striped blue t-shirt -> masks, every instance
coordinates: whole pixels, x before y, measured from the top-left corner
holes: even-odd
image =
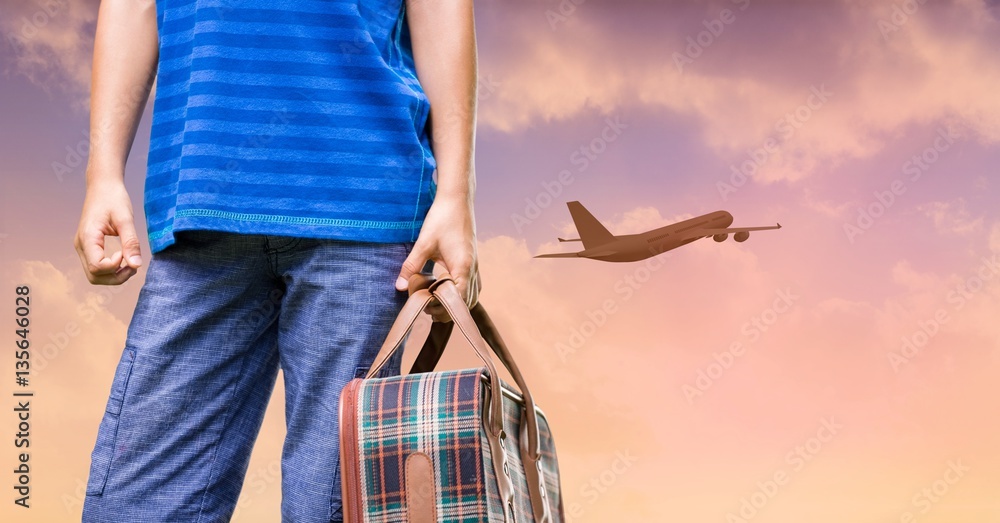
[[[174,243],[177,230],[197,229],[388,243],[415,241],[435,193],[434,160],[427,127],[429,103],[417,79],[402,0],[157,0],[159,56],[144,200],[151,251],[157,252]]]

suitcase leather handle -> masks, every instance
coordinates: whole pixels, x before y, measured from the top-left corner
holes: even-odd
[[[494,353],[511,375],[520,390],[525,403],[527,423],[528,453],[533,462],[540,458],[540,441],[535,403],[525,380],[514,359],[480,300],[470,310],[470,314],[477,329]],[[436,367],[443,353],[456,322],[432,322],[428,336],[409,373],[431,372]],[[436,281],[424,274],[417,273],[410,278],[408,290],[412,293],[422,288],[428,288]]]
[[[551,522],[551,513],[544,492],[546,488],[544,475],[539,465],[541,457],[540,437],[534,401],[526,382],[513,357],[481,302],[480,300],[470,311],[476,327],[487,343],[514,379],[522,394],[525,403],[522,415],[520,441],[520,452],[531,499],[531,503],[536,523]],[[430,372],[437,366],[452,332],[455,322],[435,322],[431,324],[428,336],[409,373]],[[419,289],[430,287],[434,281],[432,277],[418,273],[410,278],[408,289],[411,293]],[[457,300],[461,300],[456,288],[455,296]],[[438,292],[446,292],[445,287],[440,287]]]
[[[398,316],[366,377],[371,378],[400,347],[404,338],[421,312],[425,310],[434,297],[444,307],[453,321],[447,323],[435,322],[411,372],[432,371],[439,360],[453,328],[456,324],[486,366],[489,372],[491,398],[502,398],[502,391],[495,366],[489,356],[491,350],[508,370],[518,386],[525,403],[522,414],[521,445],[520,453],[528,482],[532,508],[538,523],[551,522],[551,514],[545,494],[546,486],[540,463],[541,456],[537,414],[532,395],[519,369],[484,307],[479,303],[470,310],[462,298],[450,275],[445,272],[433,281],[423,274],[415,274],[409,281],[410,297]],[[503,432],[502,401],[494,399],[490,403],[489,426],[493,436],[501,446],[505,437]],[[506,499],[505,514],[512,511],[513,489],[511,477],[498,478],[502,499]]]
[[[366,379],[373,377],[396,351],[400,349],[403,341],[418,316],[435,297],[443,305],[453,320],[458,325],[476,353],[488,369],[491,398],[502,398],[502,391],[499,375],[490,355],[489,347],[475,326],[467,307],[455,307],[454,302],[446,291],[442,297],[432,294],[436,287],[449,282],[454,290],[454,295],[459,296],[450,277],[440,277],[427,288],[418,290],[411,295],[398,315],[366,376]],[[492,437],[501,437],[503,430],[502,401],[490,401],[488,420],[489,429]],[[459,302],[463,303],[459,297]]]

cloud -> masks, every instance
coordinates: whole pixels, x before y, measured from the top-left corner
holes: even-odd
[[[552,28],[544,10],[531,3],[517,3],[504,10],[484,6],[481,70],[492,86],[480,104],[480,125],[511,133],[550,122],[567,120],[584,111],[614,112],[634,108],[658,110],[691,121],[704,144],[735,166],[759,156],[752,174],[756,182],[795,181],[833,169],[846,160],[871,156],[913,126],[945,125],[985,144],[1000,143],[1000,98],[992,95],[1000,80],[1000,65],[994,55],[1000,24],[983,1],[965,0],[944,6],[927,4],[901,20],[890,4],[846,1],[808,8],[784,2],[752,2],[742,11],[740,2],[720,2],[698,7],[677,3],[633,2],[625,10],[597,0],[579,5],[565,21]],[[47,90],[67,93],[76,109],[87,108],[97,1],[19,0],[10,5],[0,27],[14,52],[7,73],[20,74]],[[724,8],[734,13],[729,23],[716,24]],[[656,31],[644,29],[657,20]]]
[[[893,283],[901,286],[910,291],[926,291],[930,290],[936,292],[939,288],[942,282],[941,278],[933,273],[926,273],[917,271],[908,260],[900,260],[891,268],[891,276]]]
[[[621,264],[572,259],[536,260],[522,239],[499,236],[480,239],[479,252],[484,284],[481,298],[516,357],[556,433],[567,501],[584,507],[587,521],[629,503],[630,514],[642,514],[649,521],[667,520],[680,513],[697,514],[696,502],[662,506],[655,493],[668,490],[679,499],[707,490],[723,493],[715,504],[738,501],[810,429],[822,415],[830,415],[848,425],[851,433],[810,462],[809,473],[796,479],[799,503],[814,489],[817,501],[830,492],[814,478],[830,476],[875,446],[894,445],[883,472],[892,475],[904,463],[933,461],[922,447],[907,455],[913,440],[935,440],[945,449],[950,428],[927,428],[928,412],[948,412],[962,420],[978,419],[977,407],[954,407],[984,392],[951,389],[953,381],[987,373],[995,357],[983,335],[990,330],[989,315],[1000,313],[1000,286],[977,294],[960,310],[946,300],[947,291],[976,272],[976,259],[956,272],[922,271],[903,259],[885,273],[896,284],[885,299],[851,296],[838,279],[835,263],[813,268],[820,275],[808,281],[757,259],[770,255],[748,244],[697,242],[660,257],[653,266],[641,262]],[[902,337],[911,335],[944,307],[952,317],[897,374],[888,363],[887,353],[899,349]],[[598,497],[588,496],[585,487],[621,449],[628,449],[638,460]],[[673,221],[652,208],[635,208],[604,219],[610,230],[640,230]],[[694,384],[737,341],[746,349],[729,364],[692,405],[687,402],[681,387]],[[442,368],[461,368],[477,364],[466,347],[452,344]],[[992,438],[985,435],[965,450],[971,459],[992,453]],[[698,484],[701,470],[724,461],[726,478]],[[772,308],[781,290],[797,295],[790,311],[776,314]],[[769,321],[753,341],[744,330],[763,318]],[[840,493],[849,497],[866,496],[868,487],[855,486]],[[852,278],[879,280],[881,274],[852,274]],[[665,480],[661,472],[668,464],[675,473]],[[922,431],[919,439],[908,436],[915,427]],[[992,228],[1000,246],[1000,226]],[[731,441],[732,434],[740,434],[738,446]],[[749,447],[760,460],[746,454]],[[601,311],[610,302],[610,314]]]
[[[91,0],[82,1],[72,0],[14,0],[5,2],[5,14],[0,20],[0,30],[13,53],[5,74],[20,74],[50,94],[57,93],[68,97],[74,109],[85,110],[89,103],[90,79],[94,35],[96,24],[98,2]]]
[[[983,228],[984,216],[974,217],[967,208],[965,200],[961,198],[948,201],[936,201],[920,205],[916,208],[932,219],[937,231],[942,233],[964,235],[981,232]]]
[[[578,20],[564,33],[541,33],[516,31],[509,34],[514,41],[505,53],[487,52],[490,59],[481,65],[483,72],[494,74],[500,84],[479,106],[479,121],[484,125],[507,132],[516,131],[537,123],[569,118],[586,108],[596,108],[607,113],[620,104],[619,96],[627,87],[624,72],[611,67],[599,67],[604,58],[610,59],[604,36],[598,29]]]
[[[837,221],[844,220],[858,204],[849,201],[840,203],[836,203],[829,199],[823,197],[821,192],[808,187],[803,187],[801,195],[801,205],[805,208],[814,211],[827,218]]]
[[[945,6],[926,5],[903,21],[893,18],[892,5],[861,2],[826,3],[807,7],[771,2],[754,3],[744,12],[735,9],[734,19],[718,36],[702,39],[709,44],[690,46],[719,10],[637,4],[624,14],[579,5],[579,13],[553,31],[544,31],[512,13],[508,27],[521,27],[504,40],[500,50],[486,51],[482,66],[501,81],[501,87],[481,104],[481,124],[508,132],[569,117],[592,109],[608,113],[628,108],[661,109],[678,117],[693,118],[704,144],[737,165],[774,140],[753,176],[758,182],[795,181],[830,170],[846,160],[872,156],[913,126],[945,125],[962,135],[989,144],[1000,142],[1000,98],[991,94],[1000,82],[1000,65],[994,52],[999,25],[980,2],[964,1]],[[662,20],[660,31],[628,30],[651,20]],[[878,22],[894,24],[885,38]]]
[[[996,253],[1000,253],[1000,223],[994,223],[990,229],[989,241],[989,245],[991,252]]]

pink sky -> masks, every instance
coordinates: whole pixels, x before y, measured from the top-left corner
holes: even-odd
[[[1000,161],[1000,58],[1000,12],[993,1],[959,0],[915,7],[904,2],[723,0],[698,3],[588,0],[581,2],[477,2],[480,61],[477,217],[483,292],[481,297],[519,361],[555,432],[567,507],[573,522],[855,522],[988,523],[1000,521],[1000,423],[994,414],[1000,409],[1000,217],[996,167]],[[15,510],[7,493],[0,521],[77,521],[94,437],[144,271],[122,287],[91,287],[71,246],[83,196],[83,168],[68,149],[86,150],[87,96],[96,0],[68,3],[50,13],[30,0],[4,3],[0,160],[4,167],[0,232],[5,288],[31,283],[36,360],[32,510]],[[646,262],[618,264],[587,260],[533,259],[534,254],[567,249],[554,238],[574,232],[564,201],[580,200],[615,233],[637,232],[721,208],[734,213],[736,226],[784,225],[740,243],[701,241]],[[277,470],[283,428],[280,387],[260,435],[235,522],[277,522],[280,485]],[[128,165],[127,184],[139,213],[149,124],[147,111]],[[447,368],[476,365],[470,350],[456,342],[443,363]],[[904,338],[922,345],[904,355]],[[14,466],[10,444],[0,464]]]

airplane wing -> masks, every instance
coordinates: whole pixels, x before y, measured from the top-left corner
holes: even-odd
[[[780,229],[781,227],[780,222],[775,226],[752,227],[736,228],[714,229],[703,229],[693,230],[692,232],[699,236],[704,235],[726,234],[727,233],[733,234],[741,232],[746,232],[764,230]]]
[[[534,256],[534,258],[561,258],[578,257],[578,253],[551,253],[549,254],[542,254]]]

